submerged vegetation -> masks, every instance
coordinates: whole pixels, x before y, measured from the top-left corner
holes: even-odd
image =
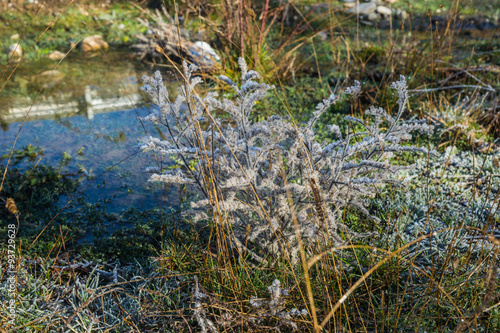
[[[95,145],[123,145],[130,150],[127,155],[116,154],[104,168],[101,156],[92,156],[87,147],[58,143],[65,151],[60,155],[44,146],[43,135],[57,141],[61,133],[49,134],[45,122],[30,145],[0,146],[0,286],[0,332],[426,332],[500,332],[500,202],[499,31],[500,2],[467,0],[389,1],[352,2],[331,0],[321,4],[309,1],[192,1],[104,2],[84,1],[25,2],[0,0],[0,45],[19,44],[24,52],[20,57],[10,49],[0,54],[0,123],[4,132],[13,127],[22,138],[31,116],[12,117],[13,106],[27,102],[26,113],[37,113],[36,105],[77,105],[69,114],[84,114],[90,125],[83,130],[57,113],[48,115],[68,131],[86,136]],[[135,129],[111,116],[106,126],[92,120],[104,99],[121,102],[127,99],[137,118]],[[146,186],[153,209],[138,209],[137,192],[120,166],[131,162],[152,175]],[[115,194],[96,200],[96,193],[112,193],[111,185],[121,198],[131,197],[128,209],[113,210]],[[93,53],[81,46],[85,37],[98,46]],[[145,72],[141,104],[137,85]],[[138,144],[134,148],[124,145],[133,135]],[[114,180],[107,183],[103,175],[115,172]],[[149,108],[146,117],[137,109],[139,105]]]

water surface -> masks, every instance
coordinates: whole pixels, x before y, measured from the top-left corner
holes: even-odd
[[[0,122],[3,126],[0,130],[0,156],[9,153],[24,119],[28,115],[15,145],[16,149],[30,145],[42,147],[44,155],[39,163],[56,167],[62,167],[65,173],[81,179],[80,191],[84,189],[87,201],[93,203],[108,201],[108,211],[119,211],[131,207],[142,209],[158,207],[160,203],[160,187],[148,182],[149,175],[144,173],[144,169],[156,163],[153,154],[140,152],[137,147],[139,139],[147,135],[161,136],[161,129],[149,123],[142,123],[139,118],[147,115],[149,111],[139,90],[141,76],[151,71],[135,68],[134,62],[120,54],[110,54],[114,66],[108,66],[98,59],[87,59],[77,58],[62,65],[55,72],[51,72],[52,64],[41,63],[37,69],[34,64],[28,64],[17,72],[0,95]],[[176,205],[174,190],[170,190],[171,196],[164,199],[164,205]],[[66,167],[62,165],[63,153],[72,157]],[[35,71],[40,74],[31,77],[25,75],[28,71]],[[163,160],[164,165],[172,162],[168,160]]]

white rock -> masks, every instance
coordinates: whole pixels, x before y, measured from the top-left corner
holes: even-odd
[[[220,57],[212,47],[207,43],[203,41],[199,41],[195,42],[191,51],[193,51],[201,56],[203,54],[206,58],[211,57],[216,61],[220,61]]]
[[[8,57],[14,61],[20,60],[20,59],[23,55],[23,51],[20,45],[21,44],[13,44],[9,46],[8,51]]]
[[[392,12],[390,8],[383,6],[379,6],[376,8],[376,12],[385,18],[387,18],[391,16]]]
[[[377,6],[376,4],[372,2],[367,2],[369,3],[362,3],[354,7],[347,10],[348,13],[356,14],[361,15],[368,15],[376,10]]]

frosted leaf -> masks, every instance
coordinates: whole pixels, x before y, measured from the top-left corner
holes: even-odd
[[[188,63],[184,60],[183,60],[182,64],[184,72],[185,77],[186,75],[187,80],[189,80],[191,75],[191,73],[189,69]]]
[[[232,87],[237,85],[235,84],[237,83],[235,83],[228,77],[224,75],[220,75],[219,78],[227,84]]]
[[[244,74],[242,78],[245,83],[245,81],[254,80],[260,78],[259,74],[255,71],[253,70],[251,70]]]
[[[251,306],[255,308],[260,308],[263,304],[263,300],[258,298],[254,296],[252,298],[251,296],[250,302],[249,300]]]
[[[407,86],[406,78],[405,77],[401,75],[400,80],[392,83],[390,87],[391,88],[397,90],[398,95],[399,99],[398,100],[398,104],[402,107],[405,105],[408,99]]]
[[[248,71],[246,62],[244,58],[243,57],[239,57],[238,59],[238,63],[243,77],[247,74]]]
[[[320,113],[324,112],[327,108],[334,104],[338,99],[334,93],[333,93],[327,98],[329,99],[324,99],[322,102],[317,105],[315,113],[315,116]]]
[[[251,81],[249,81],[242,86],[240,90],[241,92],[241,94],[245,95],[252,91],[253,90],[257,89],[260,85],[258,83]]]
[[[193,88],[198,84],[203,82],[203,81],[200,77],[196,77],[192,79],[191,78],[190,86],[191,84],[191,88]]]
[[[334,124],[335,125],[328,125],[328,129],[335,134],[337,138],[342,139],[342,134],[339,126]]]
[[[345,90],[345,94],[350,95],[355,99],[356,99],[360,96],[361,92],[361,85],[359,81],[355,80],[354,82],[354,86],[349,87]]]

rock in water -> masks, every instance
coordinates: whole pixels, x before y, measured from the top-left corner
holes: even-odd
[[[109,48],[109,44],[105,41],[104,41],[102,36],[98,35],[93,35],[95,36],[90,36],[83,39],[81,43],[81,45],[82,51],[86,53],[93,52],[101,50],[101,49],[105,51]]]
[[[48,56],[49,59],[52,60],[60,60],[64,58],[65,56],[65,54],[59,51],[52,51]]]
[[[32,77],[32,82],[38,85],[42,86],[42,84],[45,88],[49,88],[54,86],[62,82],[65,76],[65,74],[59,71],[55,70],[49,70],[38,74]]]

